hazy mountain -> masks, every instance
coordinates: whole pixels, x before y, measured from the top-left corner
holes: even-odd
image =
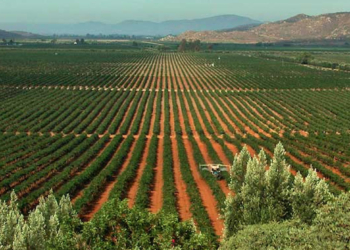
[[[176,37],[165,38],[164,40],[176,40],[178,41],[182,39],[198,39],[209,42],[228,42],[243,43],[272,42],[295,41],[306,41],[331,40],[350,39],[350,13],[334,13],[315,16],[310,16],[303,14],[301,14],[285,20],[276,22],[262,24],[255,27],[253,26],[246,29],[232,29],[225,31],[206,31],[198,32],[188,31]]]
[[[91,22],[72,24],[36,24],[14,23],[4,23],[0,24],[0,29],[11,30],[19,30],[41,34],[49,35],[50,34],[73,34],[77,35],[96,34],[102,34],[107,35],[111,34],[134,35],[145,35],[154,36],[158,35],[163,36],[170,34],[176,35],[189,30],[197,31],[210,30],[219,30],[237,27],[243,25],[256,24],[261,22],[249,18],[235,15],[225,15],[200,19],[167,21],[158,23],[154,22],[129,20],[130,21],[125,21],[118,24],[107,24],[99,22]]]
[[[13,31],[9,32],[9,31],[0,30],[0,39],[18,39],[33,38],[42,39],[40,38],[45,38],[45,37],[35,34],[27,32],[19,31]]]
[[[9,32],[2,30],[0,30],[0,39],[12,39],[21,38],[22,36],[20,34]]]

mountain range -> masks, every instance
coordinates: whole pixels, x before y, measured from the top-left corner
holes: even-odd
[[[106,35],[116,34],[125,35],[163,36],[170,35],[168,34],[176,35],[191,30],[195,31],[214,30],[220,30],[238,27],[244,25],[259,24],[262,22],[245,17],[234,15],[223,15],[212,17],[199,19],[166,21],[158,23],[156,22],[130,20],[115,24],[107,24],[100,22],[89,22],[73,24],[56,24],[44,23],[40,24],[20,23],[0,23],[0,29],[9,30],[18,30],[35,33],[43,35],[63,34],[66,35],[84,35],[88,34],[97,35],[101,34]]]
[[[293,41],[316,41],[327,40],[331,41],[338,40],[346,40],[350,39],[350,13],[348,12],[326,14],[315,16],[310,16],[303,14],[298,15],[285,20],[257,25],[248,25],[226,30],[216,31],[188,31],[177,36],[170,36],[162,39],[168,41],[180,41],[183,39],[199,40],[207,42],[222,42],[245,43],[271,43]]]

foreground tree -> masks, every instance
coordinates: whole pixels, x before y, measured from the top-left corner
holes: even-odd
[[[288,218],[290,215],[290,209],[289,202],[291,174],[290,173],[290,166],[286,163],[285,156],[285,150],[282,144],[280,142],[276,147],[274,151],[274,156],[271,163],[268,172],[267,170],[265,175],[266,183],[266,204],[267,212],[265,221],[279,221]]]
[[[249,225],[245,227],[234,236],[223,243],[220,250],[242,249],[257,249],[255,250],[266,249],[272,250],[276,249],[307,250],[350,249],[350,193],[345,193],[330,201],[319,209],[316,210],[316,216],[311,225],[305,224],[298,220],[292,220],[281,222],[273,222],[266,224]]]
[[[16,195],[12,192],[10,203],[0,202],[0,250],[69,250],[111,249],[156,249],[217,249],[218,245],[213,238],[197,232],[197,228],[192,221],[182,222],[174,215],[160,214],[152,214],[147,211],[136,208],[129,209],[127,201],[112,200],[106,203],[90,222],[81,222],[74,210],[68,196],[64,196],[58,204],[52,192],[46,199],[41,198],[38,206],[25,218],[18,208]]]
[[[162,213],[152,214],[147,211],[134,208],[130,209],[126,200],[122,202],[115,200],[111,200],[97,213],[91,221],[85,224],[83,235],[87,241],[86,243],[94,249],[153,249],[157,250],[170,249],[217,249],[217,242],[210,242],[210,238],[203,234],[198,233],[193,221],[180,222],[176,215]]]
[[[12,192],[10,204],[8,205],[4,202],[0,202],[0,249],[18,250],[33,249],[67,249],[69,248],[74,249],[77,243],[77,239],[72,233],[76,227],[80,226],[80,222],[76,214],[73,210],[69,197],[62,197],[61,201],[58,203],[52,193],[45,199],[41,197],[39,204],[35,210],[31,212],[26,220],[18,208],[17,203],[17,196]]]
[[[239,154],[235,156],[231,172],[231,182],[230,187],[235,195],[228,197],[225,204],[224,215],[225,223],[224,234],[225,240],[234,235],[245,226],[250,225],[273,222],[280,222],[289,219],[293,217],[299,219],[303,222],[311,223],[315,217],[316,210],[333,198],[328,189],[328,187],[324,180],[319,179],[316,172],[311,168],[305,182],[299,173],[293,183],[290,171],[290,166],[286,163],[284,146],[280,143],[275,147],[273,159],[266,171],[267,164],[265,152],[261,151],[257,157],[251,157],[246,147]]]
[[[330,200],[334,198],[332,194],[328,190],[326,182],[324,180],[320,180],[317,175],[317,172],[311,168],[310,168],[307,176],[304,181],[300,173],[296,175],[291,195],[291,200],[294,217],[306,223],[311,224],[316,216],[316,210]]]

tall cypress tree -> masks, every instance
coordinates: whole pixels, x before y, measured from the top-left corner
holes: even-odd
[[[278,143],[274,151],[274,156],[271,163],[269,170],[265,173],[266,183],[266,192],[267,216],[267,221],[279,221],[282,219],[286,219],[290,216],[289,203],[290,177],[290,166],[286,163],[285,156],[285,150],[282,144]]]

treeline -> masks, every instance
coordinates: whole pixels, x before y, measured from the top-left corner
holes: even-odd
[[[310,168],[305,179],[299,172],[294,178],[290,173],[290,167],[286,161],[284,148],[280,142],[276,147],[270,164],[268,166],[267,157],[262,149],[258,156],[251,157],[246,147],[235,157],[230,173],[231,177],[230,189],[236,194],[227,198],[224,212],[225,224],[224,235],[225,239],[221,249],[345,249],[349,248],[350,211],[348,207],[350,202],[350,193],[342,194],[338,197],[334,197],[328,189],[326,182],[318,177],[316,171]]]
[[[291,57],[280,55],[273,54],[259,53],[259,56],[270,59],[281,60],[288,62],[297,63],[305,65],[309,65],[321,67],[328,68],[335,70],[337,69],[340,70],[350,71],[350,64],[344,63],[330,62],[332,61],[325,61],[317,59],[309,52],[305,52],[292,57]]]
[[[192,40],[188,41],[185,39],[183,39],[180,44],[178,48],[178,51],[181,52],[186,52],[188,51],[193,52],[197,52],[201,50],[201,41],[199,40]]]

